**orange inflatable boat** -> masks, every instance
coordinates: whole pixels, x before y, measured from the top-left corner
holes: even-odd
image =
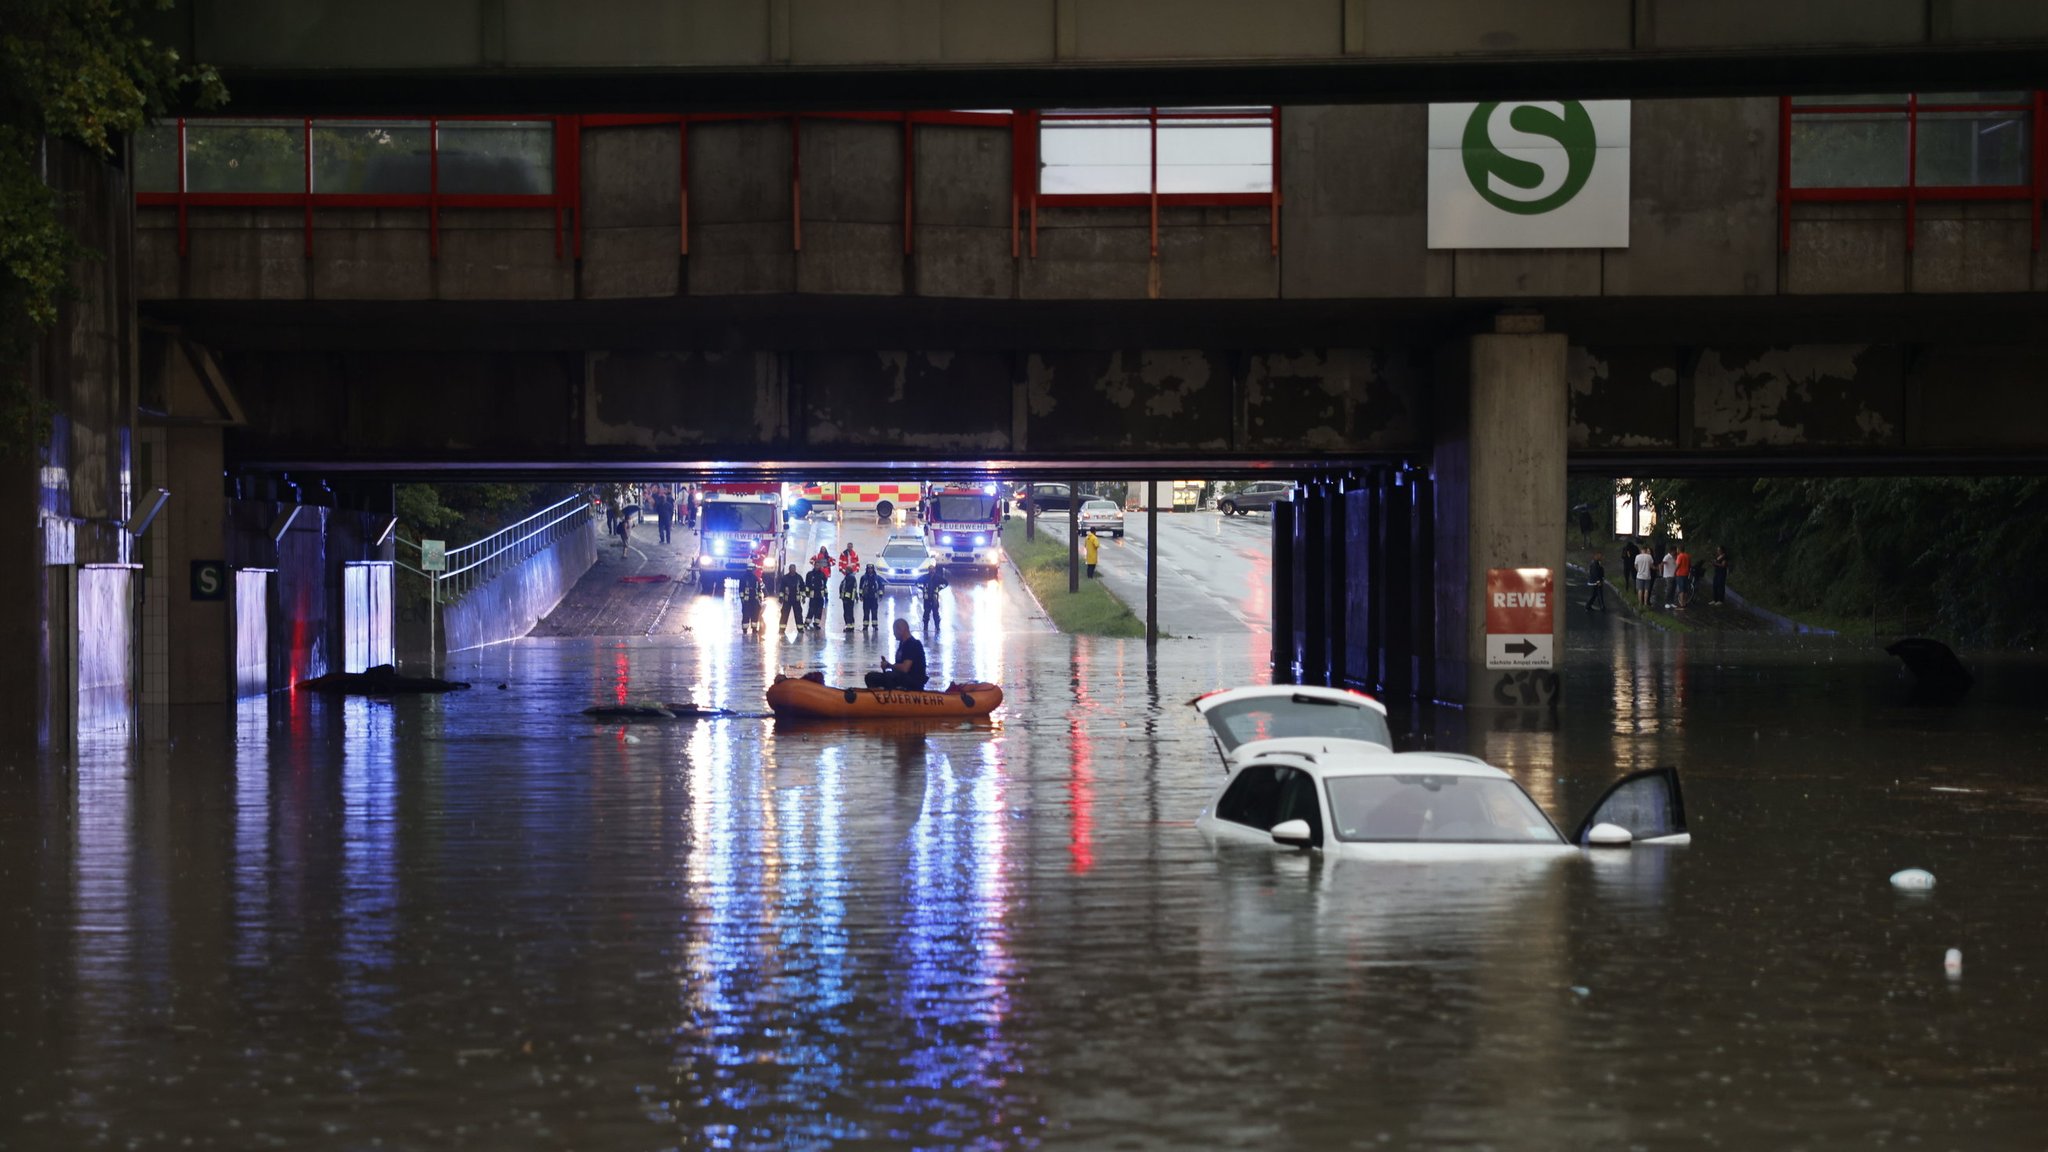
[[[877,690],[835,687],[824,683],[821,678],[778,676],[766,692],[767,704],[776,717],[811,719],[917,719],[950,720],[986,717],[1003,703],[1002,688],[987,683],[953,684],[942,690]]]

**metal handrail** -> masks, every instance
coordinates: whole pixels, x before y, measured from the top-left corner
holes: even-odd
[[[547,549],[569,532],[589,523],[596,507],[587,493],[579,493],[549,506],[509,526],[476,541],[445,551],[449,569],[439,573],[419,573],[429,579],[430,595],[435,603],[449,603],[499,575],[504,569]],[[400,538],[402,542],[420,551],[420,543]]]

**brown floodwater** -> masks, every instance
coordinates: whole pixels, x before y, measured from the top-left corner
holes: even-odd
[[[463,658],[470,693],[382,702],[285,695],[177,720],[175,742],[89,745],[64,761],[0,774],[0,1148],[1698,1148],[2040,1148],[2048,1127],[2048,943],[2039,882],[2048,859],[2048,662],[1977,657],[1981,687],[1958,709],[1910,707],[1889,658],[1847,641],[1663,636],[1606,620],[1573,635],[1558,722],[1452,711],[1396,715],[1405,742],[1476,753],[1511,770],[1561,824],[1630,767],[1679,764],[1696,842],[1528,867],[1366,865],[1212,846],[1191,825],[1221,777],[1189,698],[1265,675],[1260,636],[1165,642],[1150,667],[1142,645],[1005,628],[996,601],[948,620],[937,675],[999,679],[1010,693],[996,727],[798,727],[755,716],[699,722],[593,723],[580,709],[618,700],[685,698],[754,712],[773,668],[824,663],[837,678],[880,655],[875,640],[722,640],[712,600],[694,636],[656,641],[527,641]],[[1933,892],[1899,893],[1886,877],[1910,865],[1936,873]]]

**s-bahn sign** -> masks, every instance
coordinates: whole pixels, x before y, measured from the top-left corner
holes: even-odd
[[[1551,668],[1553,664],[1553,572],[1546,568],[1489,568],[1486,585],[1486,668]]]
[[[1508,248],[1600,248],[1629,246],[1630,103],[1626,101],[1527,101],[1429,105],[1428,137],[1428,246],[1433,249]]]

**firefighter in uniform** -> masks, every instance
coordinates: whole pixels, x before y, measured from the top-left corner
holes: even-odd
[[[853,631],[855,626],[854,614],[858,583],[855,573],[849,569],[841,573],[838,594],[841,601],[844,631],[849,632]]]
[[[760,631],[762,626],[762,607],[763,587],[759,571],[750,564],[740,576],[741,622],[742,634]]]
[[[878,629],[878,609],[879,597],[883,589],[883,582],[879,576],[874,565],[870,562],[859,580],[859,590],[862,607],[862,631],[872,628]]]

